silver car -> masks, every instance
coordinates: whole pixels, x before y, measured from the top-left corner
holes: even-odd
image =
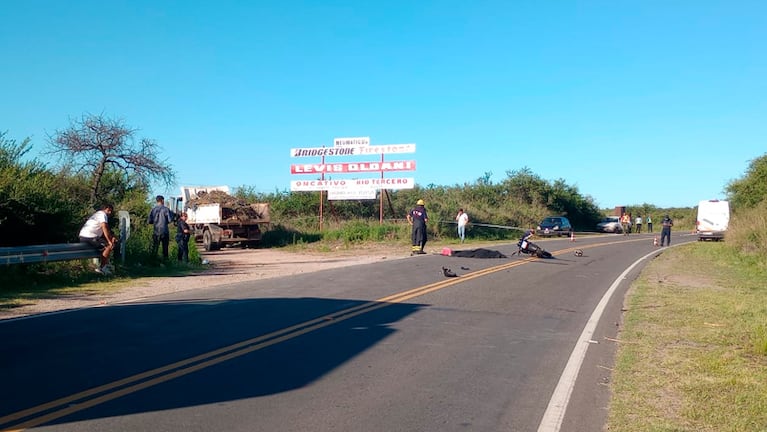
[[[615,233],[622,233],[622,228],[619,216],[608,216],[604,218],[597,224],[596,229],[598,232]]]

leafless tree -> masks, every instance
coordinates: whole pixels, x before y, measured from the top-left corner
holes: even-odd
[[[125,175],[126,179],[141,182],[148,187],[152,181],[159,181],[166,185],[171,185],[175,178],[175,173],[165,160],[158,159],[159,147],[153,139],[141,138],[137,143],[134,136],[137,131],[126,126],[122,120],[116,120],[100,115],[85,115],[80,119],[74,120],[68,129],[56,132],[49,137],[50,154],[57,155],[68,166],[75,171],[91,178],[90,201],[94,203],[103,196],[102,183],[105,174],[112,170]]]

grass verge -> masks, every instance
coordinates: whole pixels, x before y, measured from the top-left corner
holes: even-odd
[[[94,265],[88,260],[71,260],[73,261],[10,266],[0,269],[0,310],[9,310],[33,304],[42,299],[69,297],[82,297],[109,294],[124,288],[137,279],[145,277],[173,277],[187,274],[201,270],[201,265],[180,263],[170,260],[161,266],[159,262],[154,265],[126,267],[118,266],[114,275],[106,276],[96,274],[93,270]]]
[[[608,430],[627,432],[642,431],[767,431],[767,285],[767,272],[759,260],[741,256],[724,243],[706,243],[689,244],[668,250],[647,266],[633,286],[628,301],[612,385],[613,394],[608,419]]]

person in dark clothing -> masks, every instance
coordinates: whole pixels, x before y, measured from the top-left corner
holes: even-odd
[[[156,206],[152,208],[148,217],[147,222],[154,226],[152,240],[152,257],[157,257],[158,247],[162,243],[162,249],[163,259],[168,259],[169,235],[169,226],[172,221],[171,211],[164,205],[164,198],[161,194],[156,197]]]
[[[667,215],[665,215],[661,223],[662,227],[661,236],[661,240],[660,245],[663,246],[665,245],[670,246],[671,234],[671,227],[673,226],[673,222],[671,218]]]
[[[521,254],[524,249],[526,249],[528,245],[529,239],[533,237],[535,233],[535,229],[531,228],[524,232],[522,236],[521,236],[517,245],[519,249],[511,255]]]
[[[177,243],[178,250],[177,257],[179,262],[189,263],[189,242],[191,234],[190,227],[187,222],[187,213],[183,211],[179,216],[177,223],[177,231],[175,239]]]
[[[411,232],[411,240],[412,242],[411,255],[420,254],[426,254],[424,250],[427,239],[426,225],[428,221],[428,217],[423,199],[419,199],[416,204],[416,205],[407,215],[407,220],[412,227]]]
[[[520,241],[527,241],[535,234],[535,230],[531,228],[526,231],[520,239]]]

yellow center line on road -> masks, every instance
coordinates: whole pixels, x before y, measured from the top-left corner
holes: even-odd
[[[80,392],[1,417],[0,426],[4,432],[17,431],[41,425],[65,416],[168,381],[294,338],[336,323],[367,313],[467,281],[535,261],[537,258],[525,258],[520,260],[491,267],[446,280],[425,285],[329,314],[215,350]],[[555,256],[581,249],[603,246],[620,242],[613,242],[581,247],[575,247],[557,251]],[[36,416],[22,423],[5,427],[1,425]]]

